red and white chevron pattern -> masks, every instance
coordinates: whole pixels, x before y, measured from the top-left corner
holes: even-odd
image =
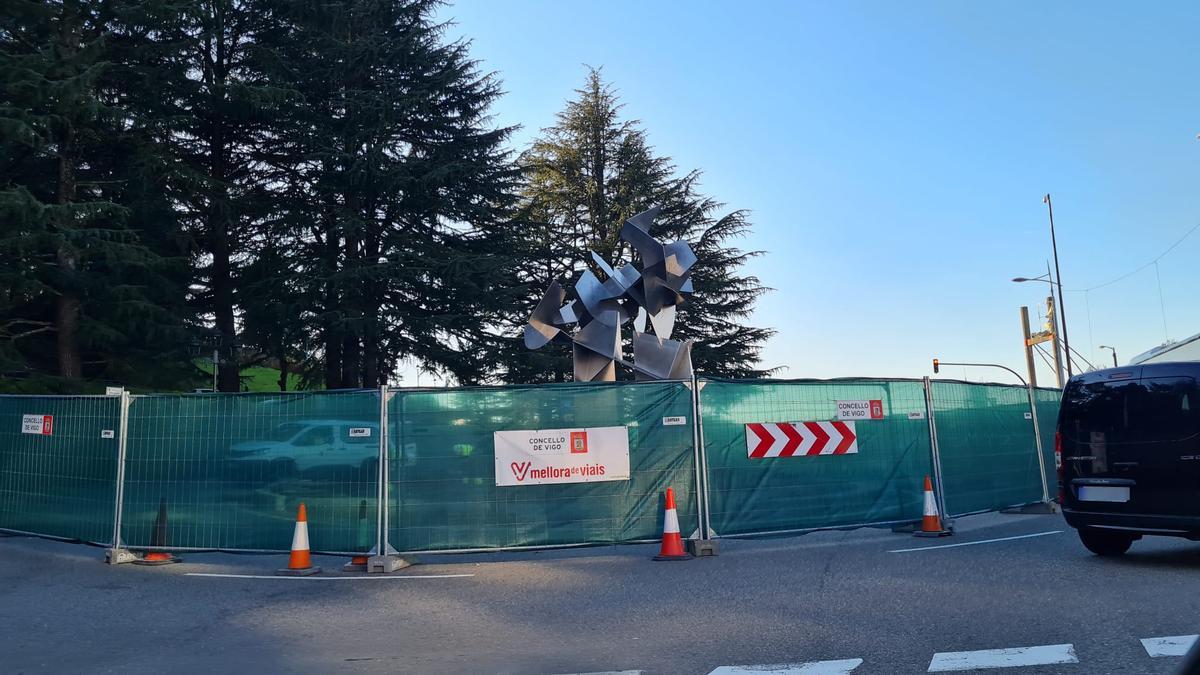
[[[746,424],[746,434],[748,457],[755,458],[853,454],[858,452],[857,440],[854,422],[831,421],[827,422],[757,423]]]

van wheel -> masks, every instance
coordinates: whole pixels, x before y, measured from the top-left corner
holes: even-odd
[[[1079,529],[1078,533],[1081,541],[1087,549],[1098,556],[1111,557],[1122,555],[1128,551],[1135,537],[1130,535],[1086,529]]]

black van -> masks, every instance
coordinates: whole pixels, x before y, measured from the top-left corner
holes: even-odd
[[[1059,478],[1059,499],[1067,523],[1078,530],[1082,543],[1092,552],[1104,556],[1122,555],[1142,535],[1165,535],[1200,540],[1200,362],[1148,364],[1094,371],[1071,378],[1064,392],[1055,439],[1055,455]]]

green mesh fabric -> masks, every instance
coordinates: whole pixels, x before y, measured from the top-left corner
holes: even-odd
[[[923,477],[930,472],[930,446],[923,388],[919,381],[708,381],[702,390],[701,409],[709,474],[709,499],[712,528],[720,535],[819,528],[915,519],[921,518]],[[764,422],[824,421],[835,419],[837,400],[875,400],[883,401],[885,420],[856,422],[859,451],[853,455],[750,459],[747,452],[746,424]]]
[[[106,544],[111,540],[118,455],[117,437],[120,403],[117,397],[50,397],[2,396],[0,400],[0,528]],[[52,416],[51,435],[22,434],[23,415]],[[112,438],[103,438],[105,430],[112,431]]]
[[[160,503],[166,503],[168,515],[168,547],[286,550],[290,547],[298,504],[306,503],[310,544],[314,551],[365,552],[374,545],[380,405],[378,392],[144,396],[133,397],[130,407],[122,538],[127,547],[150,546]],[[351,429],[368,429],[369,436],[352,435]]]
[[[391,545],[405,551],[519,547],[654,540],[661,534],[664,489],[674,487],[684,537],[698,529],[693,415],[690,388],[679,382],[578,384],[392,391],[385,430],[380,428],[380,399],[376,391],[269,394],[133,396],[129,407],[122,541],[131,548],[155,546],[155,522],[162,504],[167,508],[167,548],[288,550],[298,503],[306,503],[312,549],[327,552],[367,552],[375,544],[380,434],[386,432],[390,455],[389,536]],[[824,381],[705,381],[701,396],[712,526],[719,535],[762,533],[915,520],[921,516],[923,476],[931,473],[929,428],[921,382],[860,379]],[[116,490],[120,401],[117,397],[52,397],[0,396],[0,528],[103,543],[110,542]],[[956,515],[1039,501],[1041,488],[1025,391],[1018,387],[938,381],[933,392],[948,514]],[[495,486],[494,431],[563,429],[625,425],[629,436],[631,479],[627,481],[509,487]],[[832,420],[837,400],[882,400],[885,420],[856,422],[859,452],[853,455],[759,459],[747,457],[747,423]],[[1053,440],[1060,392],[1036,390],[1048,481],[1054,494]],[[52,434],[21,434],[22,415],[52,415]],[[664,417],[683,417],[685,424],[664,425]]]
[[[1035,401],[1037,408],[1043,448],[1043,460],[1046,470],[1049,494],[1052,499],[1057,496],[1057,476],[1054,458],[1054,441],[1061,398],[1061,389],[1035,389]]]
[[[934,381],[933,386],[934,407],[947,513],[952,516],[1036,502],[1042,499],[1041,479],[1037,463],[1036,446],[1027,393],[1023,387],[946,381]]]
[[[402,551],[462,549],[637,541],[661,537],[664,490],[670,485],[675,491],[681,528],[685,538],[696,528],[695,473],[690,389],[678,382],[519,386],[433,391],[396,391],[389,403],[390,436],[390,544]],[[623,425],[628,427],[631,477],[628,481],[496,487],[493,432],[497,430],[564,429]],[[686,416],[687,424],[664,426],[662,417]]]

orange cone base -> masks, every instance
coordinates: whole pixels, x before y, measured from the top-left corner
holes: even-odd
[[[671,533],[673,534],[664,535],[660,553],[652,559],[656,561],[671,561],[688,560],[692,556],[686,552],[683,547],[682,540],[678,533]]]
[[[151,551],[144,554],[143,557],[133,561],[133,564],[147,566],[158,566],[178,563],[182,560],[166,552]]]
[[[350,572],[366,572],[368,565],[368,556],[363,555],[361,556],[354,556],[351,561],[343,566],[343,571]]]
[[[278,576],[309,576],[321,573],[322,569],[316,566],[296,569],[290,568],[278,569],[275,574]]]
[[[922,526],[922,528],[914,532],[914,536],[926,538],[935,538],[949,536],[953,535],[953,530],[945,527],[939,521],[935,528]]]

